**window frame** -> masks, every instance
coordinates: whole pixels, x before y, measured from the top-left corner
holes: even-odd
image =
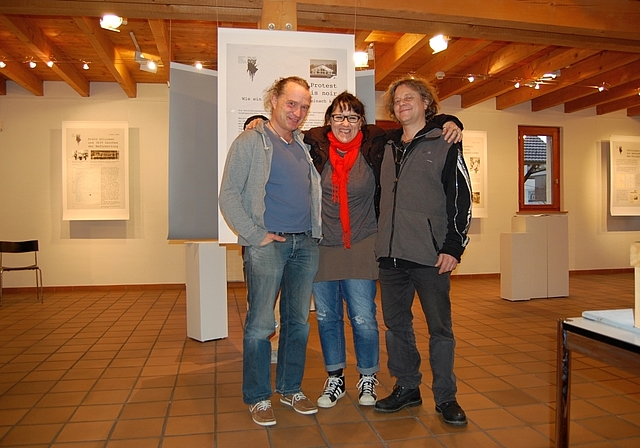
[[[561,212],[561,168],[560,164],[561,158],[560,131],[560,127],[542,126],[534,126],[518,125],[518,208],[520,213],[553,212]],[[547,172],[547,176],[551,175],[551,199],[550,203],[544,204],[525,204],[525,164],[524,135],[546,135],[552,137],[551,154],[551,173]]]

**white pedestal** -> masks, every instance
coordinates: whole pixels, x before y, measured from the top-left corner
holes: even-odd
[[[567,214],[555,214],[551,215],[517,215],[512,218],[512,233],[501,233],[501,297],[508,300],[528,300],[532,298],[566,297],[569,293],[568,258],[568,219]]]
[[[226,248],[215,242],[187,242],[186,247],[186,268],[187,336],[201,342],[216,339],[228,337],[226,261]]]

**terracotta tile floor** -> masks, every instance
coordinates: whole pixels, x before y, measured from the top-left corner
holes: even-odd
[[[349,340],[348,394],[333,409],[322,409],[314,416],[301,416],[273,399],[278,425],[267,429],[255,425],[240,397],[242,324],[246,308],[244,287],[229,286],[229,338],[202,343],[186,338],[185,293],[181,290],[132,290],[48,292],[42,305],[27,293],[5,293],[0,313],[0,447],[175,447],[392,447],[496,447],[531,448],[552,447],[554,436],[556,319],[581,315],[584,310],[632,308],[634,292],[633,273],[570,277],[570,298],[510,302],[500,299],[498,278],[453,279],[452,296],[457,347],[456,371],[459,381],[459,401],[468,413],[469,426],[457,428],[444,425],[432,407],[427,350],[427,331],[422,311],[415,307],[417,340],[424,356],[423,406],[388,415],[376,413],[370,408],[358,406],[352,344]],[[571,447],[640,447],[640,372],[630,373],[579,355],[573,355]],[[314,399],[320,394],[325,378],[315,318],[313,314],[303,390]],[[387,371],[383,331],[379,396],[386,396],[394,384]]]

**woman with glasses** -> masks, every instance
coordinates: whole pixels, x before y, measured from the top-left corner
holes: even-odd
[[[346,91],[335,98],[325,113],[325,126],[311,129],[305,132],[304,142],[310,145],[310,151],[314,164],[321,175],[323,240],[320,244],[320,263],[313,286],[313,291],[320,338],[327,376],[324,391],[317,401],[318,407],[331,408],[346,392],[344,370],[346,366],[346,348],[343,316],[345,303],[352,329],[356,359],[358,399],[360,405],[373,406],[377,399],[375,387],[378,383],[376,375],[379,369],[379,336],[375,302],[378,265],[374,254],[380,189],[379,176],[387,133],[376,125],[367,125],[365,121],[365,107],[358,98]],[[434,119],[442,125],[446,120],[451,138],[459,127],[446,116],[442,115]]]
[[[325,112],[325,125],[305,131],[304,140],[310,147],[310,153],[316,168],[321,175],[322,195],[322,221],[323,239],[320,244],[319,268],[313,286],[313,292],[320,339],[327,375],[323,394],[317,399],[317,406],[325,408],[333,407],[346,393],[345,375],[346,359],[344,304],[352,327],[356,359],[358,402],[362,405],[373,406],[377,399],[375,387],[378,383],[375,375],[379,370],[379,335],[375,302],[378,267],[374,252],[380,191],[379,176],[387,133],[379,127],[365,124],[365,107],[358,98],[345,91],[336,97]],[[441,115],[433,118],[441,126],[446,121],[445,134],[452,138],[461,125],[455,118]]]

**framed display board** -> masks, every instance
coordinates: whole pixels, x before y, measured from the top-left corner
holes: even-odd
[[[62,170],[63,220],[129,220],[129,174],[128,151],[129,145],[128,122],[62,122]]]
[[[488,217],[487,198],[487,138],[486,131],[475,131],[465,130],[463,134],[463,156],[469,172],[471,182],[472,194],[472,218],[484,218]]]
[[[640,216],[640,137],[630,136],[620,136],[612,135],[610,138],[610,212],[611,216]]]

